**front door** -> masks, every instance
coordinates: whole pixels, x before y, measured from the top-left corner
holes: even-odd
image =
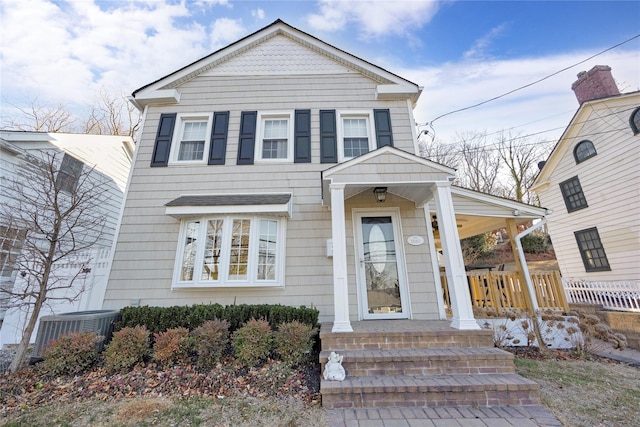
[[[354,212],[357,264],[357,275],[361,316],[364,319],[409,318],[409,313],[407,298],[402,239],[397,240],[397,236],[401,236],[399,226],[399,216],[396,210],[382,210],[380,211]]]

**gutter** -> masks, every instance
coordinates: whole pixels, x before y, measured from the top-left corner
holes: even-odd
[[[547,223],[547,219],[543,218],[540,222],[525,230],[516,236],[515,237],[516,244],[521,266],[526,284],[532,301],[534,313],[539,310],[537,299],[535,295],[535,292],[526,261],[524,254],[523,248],[521,243],[521,239],[532,232],[543,226]]]

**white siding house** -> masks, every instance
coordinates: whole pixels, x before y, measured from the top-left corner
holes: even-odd
[[[76,271],[83,264],[87,265],[88,271],[77,285],[85,288],[79,299],[73,303],[57,303],[45,305],[40,316],[69,312],[100,309],[105,288],[111,250],[118,222],[134,149],[133,139],[125,136],[92,135],[59,133],[11,131],[0,131],[0,184],[1,204],[6,205],[18,196],[12,189],[12,183],[23,171],[53,155],[61,162],[59,174],[69,172],[68,166],[80,173],[83,168],[93,168],[93,174],[106,183],[102,188],[105,203],[100,206],[100,212],[104,214],[105,223],[102,235],[92,248],[56,265],[56,273],[65,278],[65,271]],[[16,258],[20,252],[26,230],[16,230],[4,217],[0,219],[1,252],[0,257],[0,285],[5,289],[19,289],[25,282],[15,267]],[[0,335],[0,346],[20,342],[26,313],[19,309],[13,308],[5,312],[0,306],[0,313],[3,319]],[[32,339],[36,337],[35,330]]]
[[[534,188],[542,203],[555,212],[548,218],[548,228],[564,279],[604,282],[640,282],[640,92],[620,94],[611,75],[611,68],[597,65],[587,73],[581,73],[573,88],[580,103],[579,108],[537,177]]]
[[[459,239],[504,226],[505,218],[522,223],[545,216],[546,210],[452,187],[455,170],[419,157],[413,109],[422,89],[418,85],[319,40],[278,20],[270,25],[210,55],[135,91],[130,99],[143,113],[145,118],[135,156],[103,308],[114,309],[129,305],[188,305],[197,303],[244,304],[266,303],[318,307],[321,321],[333,321],[335,331],[350,331],[350,322],[365,319],[440,319],[445,317],[432,223],[437,220],[447,275],[453,297],[454,327],[477,329],[471,308]],[[464,204],[464,218],[456,225],[456,205]]]

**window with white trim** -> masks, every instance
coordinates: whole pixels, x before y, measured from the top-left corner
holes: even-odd
[[[208,151],[212,119],[211,115],[179,115],[176,127],[174,133],[174,144],[172,144],[172,152],[171,159],[175,162],[205,162]]]
[[[260,113],[258,118],[259,128],[256,134],[256,150],[255,157],[257,161],[280,161],[293,162],[293,123],[291,111],[285,113]]]
[[[338,112],[339,116],[338,139],[339,160],[341,161],[359,156],[375,149],[375,131],[373,127],[371,112]]]
[[[216,215],[183,220],[176,268],[175,287],[258,286],[281,286],[283,277],[284,255],[284,220],[277,217]]]

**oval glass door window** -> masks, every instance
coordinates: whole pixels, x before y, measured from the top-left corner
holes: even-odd
[[[369,240],[370,260],[373,267],[378,273],[382,273],[386,267],[387,259],[387,246],[383,231],[380,226],[376,224],[371,227],[369,235]]]

